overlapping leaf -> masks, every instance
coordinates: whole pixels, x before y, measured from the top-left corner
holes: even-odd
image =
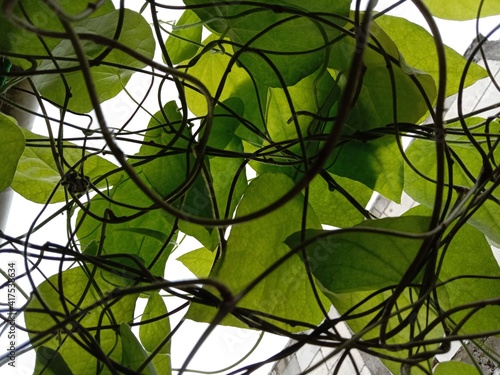
[[[289,235],[300,229],[303,209],[304,208],[303,197],[298,196],[277,210],[261,218],[233,227],[227,242],[227,246],[220,260],[209,276],[222,282],[234,293],[240,292],[251,282],[287,253],[287,247],[283,242]],[[294,256],[280,267],[269,274],[240,302],[238,306],[260,311],[284,318],[317,324],[323,317],[321,311],[315,298],[304,267],[298,256]],[[267,173],[258,177],[251,182],[237,210],[237,215],[245,215],[267,206],[275,201],[293,186],[293,182],[283,174]],[[200,305],[192,305],[188,314],[189,318],[199,321],[211,322],[216,310]],[[307,227],[314,228],[321,227],[312,210],[308,214]],[[301,330],[303,327],[292,327],[279,322],[272,322],[288,330]],[[222,324],[241,325],[238,321],[226,319]],[[322,298],[321,303],[328,305]],[[268,291],[274,291],[271,295]]]
[[[54,158],[58,155],[53,153],[52,145],[59,151],[56,140],[52,143],[49,138],[31,132],[25,129],[21,129],[29,143],[25,148],[19,160],[12,184],[12,188],[28,200],[38,203],[47,203],[50,197],[50,203],[62,202],[67,198],[61,182],[62,178],[57,163],[61,165],[62,161]],[[85,153],[81,147],[69,142],[62,142],[62,155],[67,163],[75,168],[75,171],[80,172],[80,168],[83,167],[83,174],[92,182],[98,178],[116,169],[115,165],[98,155]],[[112,185],[120,178],[117,174],[111,174],[106,179],[99,182],[96,186],[101,188]],[[86,155],[86,159],[81,163],[82,155]]]
[[[182,15],[176,23],[171,34],[168,38],[165,45],[170,59],[173,64],[177,64],[194,56],[197,51],[201,42],[202,32],[202,26],[199,17],[191,10],[185,10]]]
[[[344,23],[339,16],[348,16],[350,1],[343,0],[334,2],[323,0],[305,3],[297,0],[281,0],[271,3],[261,2],[262,6],[237,5],[233,4],[197,8],[193,9],[209,28],[220,34],[225,34],[234,42],[239,44],[243,52],[238,60],[251,72],[252,76],[267,86],[276,87],[282,87],[281,78],[286,85],[293,85],[322,66],[328,53],[327,43],[330,42],[340,34],[338,28],[334,24],[342,25]],[[203,0],[184,0],[185,5],[206,4]],[[279,72],[279,76],[273,68],[274,66]],[[324,14],[333,13],[335,17]],[[313,16],[315,12],[322,16]]]
[[[75,48],[69,40],[63,40],[53,49],[52,54],[66,60],[58,61],[57,69],[75,68],[73,72],[64,73],[63,78],[58,74],[50,74],[38,75],[33,79],[43,96],[63,106],[68,98],[67,109],[81,113],[90,112],[93,108],[88,91],[87,85],[80,70],[80,63],[76,57]],[[118,29],[119,35],[117,41],[147,58],[153,58],[155,46],[150,26],[144,18],[138,13],[125,9],[123,13],[123,23],[119,29],[121,12],[117,10],[98,17],[81,21],[74,26],[75,32],[96,34],[108,38],[114,38]],[[146,65],[134,57],[113,48],[106,56],[104,62],[90,69],[99,102],[101,103],[116,96],[124,87],[134,72],[133,68],[141,68]],[[88,59],[96,58],[106,49],[106,45],[97,44],[91,41],[84,41],[81,46]],[[57,68],[52,61],[46,60],[40,64],[39,70],[52,70]],[[108,65],[105,63],[116,64],[120,67]],[[69,93],[66,88],[66,83],[69,88]]]
[[[486,17],[500,14],[500,4],[495,1],[467,0],[459,0],[452,3],[446,1],[434,0],[424,0],[424,3],[427,5],[434,16],[446,19],[459,20],[475,19],[478,15],[479,8],[481,10],[480,17]]]
[[[117,261],[128,265],[131,263],[126,260],[128,255],[135,257],[154,275],[163,276],[166,262],[174,246],[176,237],[174,234],[169,244],[167,241],[173,229],[172,226],[159,210],[150,210],[135,218],[126,219],[103,225],[101,221],[85,215],[85,211],[79,211],[77,222],[83,220],[78,228],[77,233],[80,242],[83,247],[87,246],[94,240],[101,249],[101,255],[124,255],[123,259],[118,257]],[[113,217],[120,218],[135,214],[139,211],[131,207],[135,206],[139,209],[147,209],[152,203],[135,184],[132,180],[128,179],[118,183],[108,194],[115,202],[98,195],[91,199],[90,209],[93,214],[99,217]],[[106,281],[112,281],[108,277]],[[126,201],[127,206],[123,206]]]
[[[29,56],[44,56],[47,52],[46,47],[51,50],[62,40],[58,38],[43,38],[43,42],[37,34],[19,26],[12,20],[6,12],[0,12],[0,55],[3,52],[12,52]],[[24,21],[30,23],[43,30],[64,32],[64,28],[48,5],[44,2],[36,0],[26,0],[21,3],[16,1],[12,10],[14,15]],[[63,11],[72,16],[76,16],[87,9],[88,4],[83,2],[63,0],[59,0],[55,2]],[[89,18],[97,17],[111,12],[115,9],[111,0],[106,0],[93,12],[89,16]],[[26,69],[31,67],[31,62],[20,58],[12,58],[14,64]]]
[[[37,295],[33,294],[25,311],[25,320],[31,339],[34,340],[38,334],[43,334],[38,341],[32,341],[36,346],[42,342],[44,348],[37,358],[39,368],[43,368],[45,363],[51,362],[48,358],[42,360],[42,356],[53,353],[60,353],[53,358],[59,361],[59,370],[63,365],[61,358],[73,374],[91,375],[96,373],[97,369],[106,366],[93,355],[79,345],[87,341],[90,335],[95,340],[97,334],[101,352],[116,362],[121,363],[122,349],[121,339],[114,329],[107,328],[132,321],[137,294],[131,294],[123,296],[109,305],[98,302],[115,288],[100,278],[98,273],[92,273],[92,268],[86,270],[80,266],[53,276],[37,287]],[[108,368],[104,373],[112,373]],[[83,311],[89,307],[90,311]]]
[[[414,141],[407,149],[407,155],[414,168],[428,179],[422,177],[405,163],[405,191],[414,199],[425,206],[432,207],[435,198],[436,186],[434,182],[436,178],[436,150],[433,142],[419,139]],[[458,190],[468,189],[472,188],[483,166],[483,162],[479,153],[465,136],[459,136],[447,135],[448,145],[453,152],[452,157],[455,161],[451,167],[453,172],[453,185],[457,188],[452,190],[452,196],[451,201],[454,203],[464,196],[456,194]],[[498,192],[493,192],[493,199],[487,199],[469,219],[468,223],[479,229],[495,242],[500,243],[500,208],[496,200],[498,196]],[[483,141],[481,134],[483,127],[475,130],[485,152],[491,152],[494,158],[498,159],[499,153],[496,147],[490,149],[489,143]],[[491,122],[489,131],[498,131],[500,124],[496,122]],[[467,119],[468,126],[476,124],[482,119]],[[450,124],[450,128],[456,128],[457,124]],[[445,183],[449,183],[447,173]],[[486,186],[491,188],[491,183]]]

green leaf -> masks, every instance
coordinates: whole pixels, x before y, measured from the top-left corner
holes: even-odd
[[[153,238],[162,243],[164,243],[168,238],[167,234],[164,233],[156,230],[152,230],[148,228],[119,228],[115,229],[118,231],[122,231],[127,232],[136,233],[143,236],[147,236]]]
[[[174,101],[169,101],[162,110],[157,112],[151,119],[148,125],[148,129],[144,137],[144,143],[141,147],[138,156],[146,158],[149,157],[147,163],[142,165],[142,170],[147,180],[160,195],[166,197],[182,184],[188,175],[189,172],[188,167],[194,163],[194,159],[189,148],[191,137],[191,132],[187,125],[182,122],[182,117]]]
[[[149,298],[141,319],[141,325],[139,331],[139,336],[142,344],[147,352],[154,352],[170,333],[170,325],[167,308],[163,299],[158,293],[152,293]],[[171,342],[169,341],[160,349],[159,353],[164,354],[169,354],[170,350]]]
[[[268,92],[268,99],[266,111],[266,120],[267,128],[270,138],[276,143],[281,141],[301,139],[309,136],[329,133],[333,124],[329,121],[320,121],[307,114],[315,114],[321,117],[329,117],[331,108],[337,100],[340,94],[340,90],[328,72],[321,70],[300,80],[297,84],[286,89],[280,88],[270,88]],[[311,156],[317,153],[321,143],[317,141],[305,141],[307,154]],[[302,154],[300,145],[289,148],[293,153]],[[297,116],[298,130],[294,115],[301,113]],[[288,103],[287,93],[292,102]]]
[[[500,4],[495,1],[467,0],[457,0],[451,3],[446,1],[434,0],[424,0],[424,2],[434,16],[445,19],[458,20],[463,20],[476,19],[480,5],[481,7],[481,17],[486,17],[500,14]]]
[[[104,354],[114,361],[120,362],[122,354],[121,340],[113,328],[105,328],[132,321],[135,303],[139,294],[130,294],[122,296],[111,304],[105,303],[96,303],[105,296],[113,292],[114,288],[99,277],[99,273],[88,273],[81,267],[77,267],[52,276],[37,287],[37,296],[33,293],[25,311],[25,322],[34,347],[42,341],[33,341],[39,332],[45,334],[38,340],[43,340],[43,347],[41,357],[51,351],[57,351],[73,374],[86,375],[96,374],[98,367],[106,366],[73,339],[72,335],[81,340],[89,335],[95,339],[98,334],[100,348]],[[61,328],[55,328],[55,324],[67,321]],[[94,306],[90,311],[85,312],[81,310]],[[62,362],[58,361],[58,366],[62,366]],[[70,335],[64,330],[71,330]]]
[[[428,219],[424,217],[415,216],[411,217],[388,218],[377,220],[368,220],[354,227],[361,230],[357,232],[340,233],[336,231],[327,232],[311,230],[307,232],[308,237],[320,236],[306,248],[307,258],[313,274],[323,287],[334,293],[343,293],[374,290],[398,284],[418,252],[422,243],[422,239],[411,239],[382,234],[361,231],[362,228],[371,228],[388,229],[413,233],[425,232],[428,226]],[[300,231],[287,238],[286,242],[292,249],[300,244]]]
[[[457,162],[453,162],[453,184],[460,189],[470,189],[474,184],[469,175],[478,177],[482,167],[482,160],[479,153],[465,136],[458,136],[447,134],[448,147],[454,151],[453,160],[459,158],[465,169]],[[406,151],[408,159],[418,171],[432,180],[435,180],[437,171],[436,166],[436,151],[434,142],[418,139],[410,144]],[[494,200],[486,200],[468,221],[470,225],[474,226],[495,242],[500,243],[500,207]],[[404,172],[405,178],[404,189],[407,194],[419,203],[431,208],[434,203],[436,186],[434,182],[426,180],[416,173],[405,163]],[[500,130],[500,122],[492,121],[488,132],[496,132]],[[470,126],[477,124],[483,119],[470,118],[465,121]],[[492,151],[495,159],[500,158],[500,151],[497,147]],[[454,189],[451,201],[455,202],[459,197]],[[489,152],[487,143],[483,141],[482,146],[487,154]],[[479,140],[482,131],[480,128],[474,130]],[[500,194],[494,190],[493,195],[495,199],[500,199]],[[457,124],[452,122],[448,128],[456,128]],[[491,186],[490,182],[487,187]],[[445,182],[447,182],[447,174]]]
[[[377,19],[376,23],[390,36],[399,49],[408,65],[427,73],[431,75],[436,83],[439,79],[439,66],[434,37],[422,27],[405,19],[397,17],[385,15]],[[447,64],[446,89],[446,97],[450,96],[458,92],[460,82],[467,60],[461,55],[449,47],[445,46],[445,55]],[[487,77],[487,72],[481,67],[473,62],[468,69],[464,87],[468,87],[478,80]],[[446,1],[432,1],[446,7],[450,6],[454,9],[461,10],[461,6],[455,2],[451,3]],[[486,1],[485,5],[494,3],[491,1]],[[463,0],[466,2],[470,0]]]
[[[220,217],[224,217],[227,210],[228,217],[232,217],[237,204],[238,204],[246,188],[247,184],[246,171],[240,171],[240,167],[244,161],[243,158],[229,157],[209,157],[209,161],[211,176],[211,182],[217,202],[218,209]],[[235,136],[225,148],[224,151],[230,152],[243,153],[242,141]],[[236,182],[233,189],[233,183],[236,178]],[[231,198],[230,203],[227,199]]]
[[[179,261],[193,273],[196,277],[200,278],[204,278],[208,277],[213,266],[216,255],[216,252],[212,251],[205,248],[201,248],[189,252],[176,259]]]
[[[196,60],[195,65],[186,70],[188,73],[202,81],[213,97],[221,84],[221,79],[224,75],[230,61],[230,57],[218,48],[214,47],[211,51],[203,54],[200,58]],[[243,69],[234,64],[223,85],[222,94],[218,97],[219,101],[223,101],[232,96],[239,96],[234,94],[239,86],[250,80],[248,73]],[[189,108],[196,116],[201,116],[207,114],[207,105],[205,97],[196,91],[192,90],[186,90],[186,97],[188,101]],[[211,35],[203,41],[203,46],[216,40],[218,40],[215,35]],[[230,46],[224,46],[226,53],[232,53]]]
[[[61,202],[65,200],[66,196],[64,188],[61,183],[61,176],[52,151],[50,138],[36,134],[25,129],[21,129],[27,141],[27,144],[18,163],[17,168],[12,184],[12,188],[18,193],[27,199],[37,203],[47,203],[50,196],[55,191],[49,203]],[[69,165],[74,166],[76,171],[80,171],[80,166],[83,165],[83,174],[92,182],[101,176],[116,169],[115,165],[98,155],[94,154],[85,153],[84,163],[80,164],[84,153],[81,147],[69,142],[62,142],[62,153],[65,160]],[[119,178],[119,174],[114,174],[97,184],[98,189],[114,184]],[[57,150],[57,140],[54,141]]]
[[[57,375],[74,375],[70,369],[59,352],[48,347],[41,346],[36,349],[36,362],[34,372],[34,374]]]
[[[120,325],[120,336],[122,340],[122,357],[121,364],[128,368],[128,369],[136,371],[149,356],[139,342],[137,338],[132,332],[130,328],[125,322]],[[156,375],[157,373],[151,361],[139,374],[152,375]]]
[[[400,202],[404,183],[404,163],[403,159],[400,155],[398,144],[393,136],[385,136],[368,142],[359,142],[353,141],[347,142],[337,148],[333,155],[334,162],[328,170],[334,174],[352,179],[360,182],[383,195],[387,198],[398,203]]]
[[[105,58],[104,62],[90,69],[99,102],[101,103],[114,97],[123,89],[134,71],[129,68],[141,68],[146,65],[127,54],[114,48]],[[153,58],[155,45],[151,29],[147,21],[140,14],[125,8],[123,23],[118,41],[138,53],[148,58]],[[67,108],[78,113],[89,113],[93,108],[81,70],[63,74],[71,91]],[[113,39],[120,17],[120,11],[117,10],[95,18],[83,20],[75,25],[75,31],[82,33],[90,33]],[[69,94],[59,74],[41,74],[32,78],[43,96],[63,106]],[[68,40],[63,40],[51,51],[55,56],[74,59],[67,61],[58,61],[58,69],[79,67],[80,63],[76,60],[76,55],[72,43]],[[88,59],[96,58],[105,50],[106,46],[89,41],[85,41],[81,44]],[[49,58],[40,64],[39,71],[56,69],[53,63]],[[104,63],[119,64],[119,68]]]
[[[173,28],[172,32],[167,39],[165,46],[168,52],[168,55],[173,64],[177,64],[194,56],[198,50],[201,42],[202,32],[203,27],[198,16],[192,10],[186,9]]]
[[[123,220],[117,220],[113,223],[109,223],[104,226],[101,221],[85,215],[85,211],[79,211],[77,218],[78,222],[82,221],[77,231],[77,235],[83,248],[95,241],[102,249],[102,255],[121,254],[132,255],[140,259],[153,275],[164,277],[165,264],[174,246],[176,235],[172,236],[171,243],[165,244],[173,229],[171,224],[164,217],[160,210],[150,210],[135,218]],[[101,217],[112,214],[116,219],[136,214],[137,210],[130,207],[150,207],[152,203],[135,184],[131,179],[125,179],[108,192],[108,196],[117,203],[112,203],[99,194],[93,197],[88,208],[94,215]],[[130,266],[130,261],[125,261],[126,257],[115,259]],[[129,207],[122,206],[125,202]]]
[[[209,276],[222,282],[235,294],[241,291],[270,266],[289,252],[286,246],[283,242],[289,235],[300,230],[304,206],[303,197],[297,196],[279,209],[260,218],[234,226],[231,230],[226,247],[219,262]],[[239,302],[238,307],[253,309],[284,318],[298,320],[317,324],[324,318],[314,296],[306,271],[299,257],[294,255],[280,267],[268,275],[247,295]],[[281,174],[267,173],[252,180],[237,209],[237,216],[245,215],[267,206],[276,200],[293,187],[293,182],[286,176]],[[215,309],[202,305],[192,304],[187,317],[197,321],[210,322],[216,313]],[[320,224],[309,206],[306,226],[310,228],[320,228]],[[291,331],[303,330],[303,327],[293,327],[277,321],[272,322],[278,326]],[[226,317],[222,324],[242,326],[241,322]],[[329,307],[326,299],[320,297],[322,303]],[[273,291],[272,297],[268,294]]]
[[[366,207],[373,193],[373,191],[357,181],[338,176],[334,176],[328,173],[329,182],[326,181],[323,176],[316,176],[309,185],[309,203],[314,210],[322,224],[331,225],[337,227],[348,227],[360,223],[365,217],[358,209],[354,208],[352,204],[340,189],[342,189],[358,202],[360,207]],[[331,181],[335,184],[331,186]]]
[[[398,122],[416,123],[426,115],[437,94],[435,81],[432,76],[424,71],[413,68],[408,64],[400,53],[398,47],[387,33],[374,22],[372,27],[369,47],[366,48],[363,60],[364,68],[360,75],[360,88],[356,94],[355,103],[350,112],[343,131],[347,134],[351,134],[381,127]],[[344,87],[347,81],[346,77],[349,73],[353,56],[358,49],[354,38],[348,36],[333,45],[328,63],[330,73],[334,75],[340,87]],[[381,48],[386,55],[381,55]]]
[[[387,344],[393,344],[393,350],[374,348],[374,355],[380,354],[380,358],[385,366],[394,374],[401,374],[401,359],[405,360],[417,353],[437,350],[439,344],[414,346],[410,349],[398,345],[409,342],[414,337],[427,327],[428,323],[437,317],[432,309],[421,308],[415,315],[409,307],[418,299],[418,292],[408,287],[396,301],[394,315],[387,321],[387,332],[395,329],[411,314],[411,324],[386,340]],[[374,323],[380,313],[384,303],[393,296],[393,291],[389,290],[373,295],[372,291],[336,294],[326,292],[339,314],[345,317],[349,316],[348,325],[356,334],[362,333],[360,340],[366,341],[370,339],[379,341],[380,333],[380,325]],[[425,340],[439,340],[444,336],[443,327],[439,325],[425,336]],[[432,367],[430,362],[423,361],[419,364],[428,371],[424,371],[412,366],[411,375],[422,375],[431,373]],[[394,361],[388,358],[394,358]]]
[[[235,137],[235,133],[240,124],[240,120],[235,116],[243,116],[244,110],[244,105],[242,100],[237,97],[230,97],[221,103],[222,105],[215,106],[214,113],[214,117],[212,127],[207,145],[210,147],[223,150],[231,141]],[[225,107],[230,108],[232,113],[228,111]]]
[[[31,32],[11,22],[4,12],[0,12],[0,44],[2,51],[13,52],[17,54],[31,56],[40,56],[47,55],[46,47],[51,50],[62,40],[57,38],[43,38],[43,43],[36,33]],[[30,23],[42,30],[46,30],[64,32],[64,29],[54,13],[44,2],[36,0],[23,0],[22,4],[16,2],[13,8],[13,14],[25,21],[28,17]],[[91,3],[94,4],[98,1],[87,2],[83,2],[67,0],[59,0],[56,2],[68,15],[77,15],[86,9]],[[89,19],[112,12],[115,8],[111,0],[105,0],[94,12],[90,14]],[[14,64],[26,69],[31,66],[31,62],[24,59],[10,57]]]
[[[14,119],[1,113],[0,114],[0,131],[1,135],[0,140],[0,160],[3,160],[0,164],[0,191],[2,191],[11,185],[15,174],[19,159],[20,159],[25,147],[25,142],[23,132],[22,132]]]
[[[194,9],[200,18],[205,21],[207,26],[218,33],[227,35],[232,41],[249,47],[265,55],[270,62],[253,51],[243,53],[239,58],[240,63],[248,69],[255,78],[265,85],[273,87],[283,86],[277,75],[269,65],[275,65],[286,85],[293,85],[316,70],[324,63],[327,52],[325,44],[338,36],[340,32],[328,23],[345,23],[336,18],[323,14],[323,19],[317,19],[313,20],[308,17],[296,15],[305,12],[327,12],[342,16],[348,16],[350,1],[345,0],[333,2],[326,0],[320,0],[312,2],[305,2],[297,0],[286,1],[276,1],[271,4],[262,2],[267,7],[228,4]],[[186,5],[205,4],[203,0],[185,0]]]
[[[461,362],[452,361],[443,362],[438,364],[435,368],[433,374],[436,375],[446,375],[450,374],[459,375],[478,375],[478,369],[472,365]]]
[[[471,275],[479,276],[477,278],[471,277],[460,278],[445,284],[442,288],[438,288],[442,308],[449,309],[471,303],[481,304],[481,301],[498,298],[498,292],[500,288],[500,268],[482,232],[465,223],[455,236],[445,256],[440,276],[440,281],[444,282],[458,276]],[[474,313],[460,330],[461,334],[470,334],[497,330],[500,325],[500,307],[494,304],[483,307]],[[455,323],[466,317],[473,310],[469,308],[453,314],[451,318]]]

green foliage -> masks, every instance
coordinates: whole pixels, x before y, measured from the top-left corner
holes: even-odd
[[[306,249],[308,262],[314,275],[325,289],[334,293],[345,293],[380,289],[394,286],[398,284],[418,252],[423,240],[418,238],[403,238],[392,236],[384,232],[380,234],[362,230],[366,228],[389,229],[401,232],[424,232],[428,223],[427,218],[415,216],[409,217],[389,218],[373,221],[368,221],[353,227],[361,229],[359,231],[347,232],[332,231],[328,232],[311,230],[307,232],[307,237],[316,238]],[[296,233],[285,242],[292,248],[300,244],[300,233]]]
[[[435,375],[444,375],[452,373],[458,375],[477,375],[478,371],[474,366],[464,363],[452,361],[444,362],[437,365],[434,372]]]
[[[414,141],[409,147],[406,153],[409,161],[413,167],[412,169],[409,164],[405,164],[405,190],[412,198],[426,206],[432,207],[435,197],[436,186],[435,182],[436,174],[436,164],[435,147],[433,143],[422,139]],[[467,193],[474,185],[483,167],[483,161],[476,148],[464,134],[459,136],[451,134],[447,135],[449,152],[449,158],[446,165],[452,171],[453,181],[446,179],[447,183],[453,183],[453,189],[447,192],[450,196],[451,202],[455,203]],[[480,230],[493,241],[500,243],[500,209],[496,201],[500,196],[497,192],[493,192],[492,197],[479,206],[468,222]],[[500,123],[496,122],[486,125],[484,120],[472,118],[465,121],[464,125],[470,127],[482,123],[480,129],[486,126],[494,131],[499,131]],[[493,158],[498,158],[500,154],[496,148],[491,148],[490,143],[480,141],[480,148],[486,152],[493,152]],[[458,123],[451,123],[448,127],[450,133],[457,128]],[[466,201],[466,204],[473,204],[473,202]],[[414,168],[421,173],[415,173]],[[491,183],[485,186],[490,187]]]
[[[5,11],[0,16],[0,53],[24,70],[9,83],[28,75],[50,131],[47,137],[20,129],[12,118],[0,114],[0,191],[10,186],[30,201],[45,204],[65,202],[67,238],[65,244],[39,244],[0,233],[12,252],[22,255],[29,267],[22,276],[55,259],[62,262],[56,274],[37,285],[24,311],[27,330],[36,353],[35,373],[64,374],[133,373],[170,375],[178,365],[172,337],[186,318],[209,325],[190,354],[194,355],[217,324],[279,333],[302,343],[331,346],[336,351],[357,349],[379,356],[393,373],[431,374],[433,357],[444,349],[449,338],[460,340],[498,334],[500,270],[487,240],[500,244],[498,119],[464,116],[441,129],[443,96],[449,96],[487,76],[489,72],[443,45],[421,27],[399,17],[350,9],[350,0],[305,2],[292,0],[246,2],[185,0],[182,16],[173,25],[160,5],[148,2],[139,13],[125,8],[116,10],[108,0],[97,8],[71,2],[1,2]],[[399,204],[404,192],[421,205],[398,217],[375,218],[366,207],[374,191]],[[177,258],[194,274],[192,279],[178,280],[169,268],[172,253],[184,233],[200,242],[196,249]],[[461,1],[462,8],[428,0],[427,4],[436,16],[457,19],[475,17],[478,1]],[[450,363],[438,365],[434,373],[469,371],[465,366]],[[437,52],[442,46],[446,63],[446,88],[439,87],[444,68]],[[151,26],[142,15],[149,8],[161,21]],[[353,336],[343,338],[336,325],[347,322]],[[497,5],[484,3],[484,14],[498,14]],[[132,74],[137,73],[137,87],[124,89]],[[404,152],[402,143],[405,136],[415,138]],[[340,317],[326,317],[333,304]],[[144,308],[135,306],[138,297],[147,298]],[[92,119],[84,129],[78,123],[83,117]],[[165,56],[154,56],[157,42]],[[109,104],[93,107],[127,91]],[[58,108],[49,118],[49,102]],[[190,369],[188,358],[179,372]]]
[[[54,55],[69,59],[64,62],[58,62],[57,69],[69,69],[69,72],[64,74],[64,80],[56,75],[47,74],[38,75],[35,79],[35,84],[45,97],[75,112],[88,112],[92,110],[93,106],[87,90],[87,84],[78,68],[80,64],[73,43],[68,40],[63,40],[51,50]],[[142,16],[130,10],[125,10],[123,15],[117,10],[101,16],[81,21],[74,26],[75,32],[82,33],[95,34],[105,38],[113,39],[117,30],[117,25],[121,23],[118,42],[147,58],[153,58],[155,47],[150,26]],[[117,95],[127,83],[135,69],[143,68],[145,64],[134,57],[115,49],[108,52],[105,46],[84,40],[80,43],[87,60],[95,59],[100,62],[92,67],[90,71],[97,94],[97,100],[101,103]],[[43,61],[39,67],[40,71],[49,71],[57,68],[52,61]],[[69,94],[70,100],[66,103]]]
[[[25,129],[21,129],[26,139],[27,144],[19,159],[12,184],[13,189],[27,199],[39,203],[52,203],[64,201],[67,196],[63,182],[65,175],[61,176],[61,171],[63,160],[73,168],[91,181],[95,180],[116,169],[115,165],[98,155],[88,153],[83,149],[74,144],[67,142],[60,143],[50,138],[33,133]],[[117,181],[116,175],[110,177],[97,183],[95,187],[102,188]],[[86,157],[83,161],[82,156]],[[62,148],[63,152],[59,152]]]
[[[199,48],[199,44],[201,43],[202,31],[203,28],[197,15],[192,10],[186,10],[173,27],[172,33],[167,40],[165,46],[172,64],[178,64],[185,60],[192,58],[196,53]]]
[[[300,229],[304,202],[303,197],[298,196],[280,209],[263,217],[232,228],[225,248],[222,253],[222,261],[211,271],[210,276],[222,282],[234,293],[239,293],[248,285],[288,252],[284,241],[289,235]],[[299,320],[309,323],[318,324],[323,316],[317,304],[305,271],[299,258],[295,256],[269,274],[244,297],[238,306],[263,312],[277,317],[294,320]],[[293,182],[283,174],[265,173],[251,182],[237,210],[236,216],[243,216],[272,203],[293,186]],[[211,321],[215,310],[196,304],[191,306],[188,317],[198,321]],[[320,228],[319,221],[311,210],[304,225],[309,228]],[[227,320],[222,323],[242,325],[235,320]],[[306,302],[298,306],[293,302],[297,299]],[[277,325],[287,329],[292,328],[276,321]],[[302,330],[304,327],[298,327],[293,330]],[[320,303],[326,303],[324,297]],[[268,294],[269,289],[274,293]]]
[[[43,56],[47,52],[46,48],[51,50],[60,42],[62,38],[45,38],[41,39],[34,33],[29,31],[10,19],[9,15],[5,12],[0,12],[0,41],[1,49],[0,54],[4,54],[8,52],[24,55],[27,57],[34,56]],[[11,8],[13,14],[23,22],[27,22],[32,24],[39,29],[52,31],[63,32],[64,28],[60,22],[54,18],[53,12],[46,3],[36,0],[29,0],[21,2],[11,2],[4,0],[2,2],[6,9]],[[76,16],[86,10],[88,3],[77,2],[69,0],[60,0],[55,2],[65,12],[69,15]],[[89,18],[97,17],[113,11],[114,7],[111,0],[106,0],[94,12],[90,13]],[[24,68],[29,68],[32,64],[28,61],[20,58],[12,58],[13,63]],[[94,1],[89,3],[94,4],[98,2]]]
[[[122,341],[115,330],[101,327],[117,326],[132,321],[135,303],[138,295],[134,294],[125,295],[115,301],[111,299],[106,303],[99,302],[113,291],[113,286],[105,282],[92,266],[88,268],[79,267],[67,270],[51,277],[37,287],[37,294],[33,295],[26,308],[25,318],[27,326],[30,327],[30,336],[34,344],[43,343],[42,351],[37,357],[37,366],[44,367],[45,363],[53,363],[46,355],[60,353],[54,357],[55,362],[52,366],[59,369],[68,367],[73,374],[95,374],[98,368],[103,369],[105,373],[112,373],[107,369],[103,368],[104,364],[85,349],[90,345],[87,340],[98,332],[100,351],[112,361],[121,362],[122,350]],[[58,297],[62,294],[66,297],[62,300]],[[65,367],[60,356],[64,359]]]
[[[478,10],[481,9],[480,17],[485,17],[500,14],[500,6],[497,2],[491,1],[483,2],[479,0],[459,0],[453,3],[436,0],[424,0],[424,1],[434,15],[441,18],[456,20],[464,20],[475,19],[478,15]]]
[[[2,163],[0,163],[0,192],[10,186],[15,174],[18,162],[23,152],[25,145],[24,136],[14,119],[3,114],[0,114],[0,131],[2,135],[0,142],[0,150]]]

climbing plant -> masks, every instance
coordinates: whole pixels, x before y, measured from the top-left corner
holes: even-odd
[[[450,343],[500,334],[500,269],[489,244],[500,243],[500,226],[498,148],[500,124],[496,116],[480,117],[489,108],[466,114],[462,109],[464,89],[481,79],[493,79],[490,71],[472,62],[481,53],[483,38],[467,60],[442,43],[433,15],[460,20],[500,14],[498,3],[467,0],[452,2],[413,0],[414,10],[423,16],[431,32],[407,20],[385,14],[406,1],[395,2],[391,8],[375,12],[373,0],[363,8],[360,1],[226,1],[186,0],[182,3],[148,0],[135,12],[127,2],[42,0],[3,0],[0,18],[1,99],[4,103],[23,109],[23,104],[8,99],[18,82],[27,80],[41,110],[32,113],[45,128],[42,135],[27,129],[8,114],[0,114],[0,190],[10,188],[48,210],[54,203],[61,207],[46,220],[35,219],[29,232],[20,238],[1,232],[0,253],[21,256],[15,281],[28,280],[32,288],[29,298],[15,308],[25,321],[16,327],[29,333],[29,342],[17,344],[18,353],[36,350],[35,374],[168,374],[189,372],[191,360],[217,325],[225,325],[263,331],[293,338],[298,343],[270,354],[267,360],[248,366],[235,366],[224,373],[248,373],[289,355],[305,343],[332,348],[331,356],[343,353],[335,372],[353,349],[379,357],[392,373],[417,374],[446,373],[448,367],[468,374],[478,370],[467,365],[446,362],[434,367],[433,357],[449,350]],[[186,319],[210,324],[180,368],[171,369],[171,340]],[[366,207],[375,192],[399,204],[404,191],[419,204],[399,217],[378,219]],[[184,234],[195,238],[203,246],[178,258],[194,274],[190,280],[173,280],[165,270]],[[62,212],[66,217],[67,241],[37,243],[29,240]],[[445,98],[458,94],[458,117],[445,120]],[[36,284],[33,274],[56,261],[58,271]],[[126,119],[115,116],[121,99],[134,109]],[[178,298],[180,307],[168,312],[165,297]],[[336,327],[346,322],[353,335],[343,336]],[[138,95],[129,81],[142,85]],[[139,300],[146,306],[136,316]],[[8,352],[1,361],[8,365]]]

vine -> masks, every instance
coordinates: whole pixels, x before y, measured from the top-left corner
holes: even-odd
[[[35,351],[34,373],[95,374],[250,373],[295,353],[306,344],[330,349],[329,354],[304,372],[311,372],[337,357],[334,374],[349,361],[361,372],[352,355],[356,352],[378,357],[393,374],[476,373],[481,365],[450,362],[435,363],[437,355],[448,352],[452,343],[477,340],[500,334],[500,268],[489,243],[500,243],[498,146],[500,126],[496,103],[468,113],[464,108],[465,89],[483,78],[499,88],[488,62],[484,68],[473,61],[486,56],[483,47],[499,26],[478,42],[466,59],[444,44],[435,17],[477,20],[476,34],[482,17],[500,14],[500,7],[493,2],[462,0],[452,7],[436,0],[412,0],[413,8],[422,15],[430,31],[389,13],[406,2],[398,1],[385,9],[376,8],[376,1],[326,1],[224,1],[184,0],[182,6],[166,1],[147,0],[137,11],[124,1],[103,0],[87,3],[50,0],[3,0],[0,18],[0,134],[0,191],[12,190],[40,206],[26,233],[19,235],[0,230],[2,263],[2,289],[15,291],[16,301],[2,307],[2,335],[16,329],[29,337],[0,358],[0,365],[12,366],[12,351],[20,362],[25,354]],[[220,325],[260,331],[260,337],[249,352],[218,371],[192,368],[192,361],[206,346],[206,341]],[[398,204],[404,192],[419,204],[398,217],[378,218],[368,210],[374,192]],[[208,324],[185,359],[170,358],[178,336],[187,320]],[[250,364],[246,363],[266,332],[294,340],[286,347]],[[58,230],[67,238],[55,241],[38,240],[61,215],[65,221]],[[171,277],[168,270],[179,260],[192,272],[189,279]],[[184,235],[196,239],[202,247],[177,256]],[[446,98],[456,95],[457,117],[446,116]],[[18,113],[37,119],[33,130]],[[498,365],[499,353],[486,353]]]

